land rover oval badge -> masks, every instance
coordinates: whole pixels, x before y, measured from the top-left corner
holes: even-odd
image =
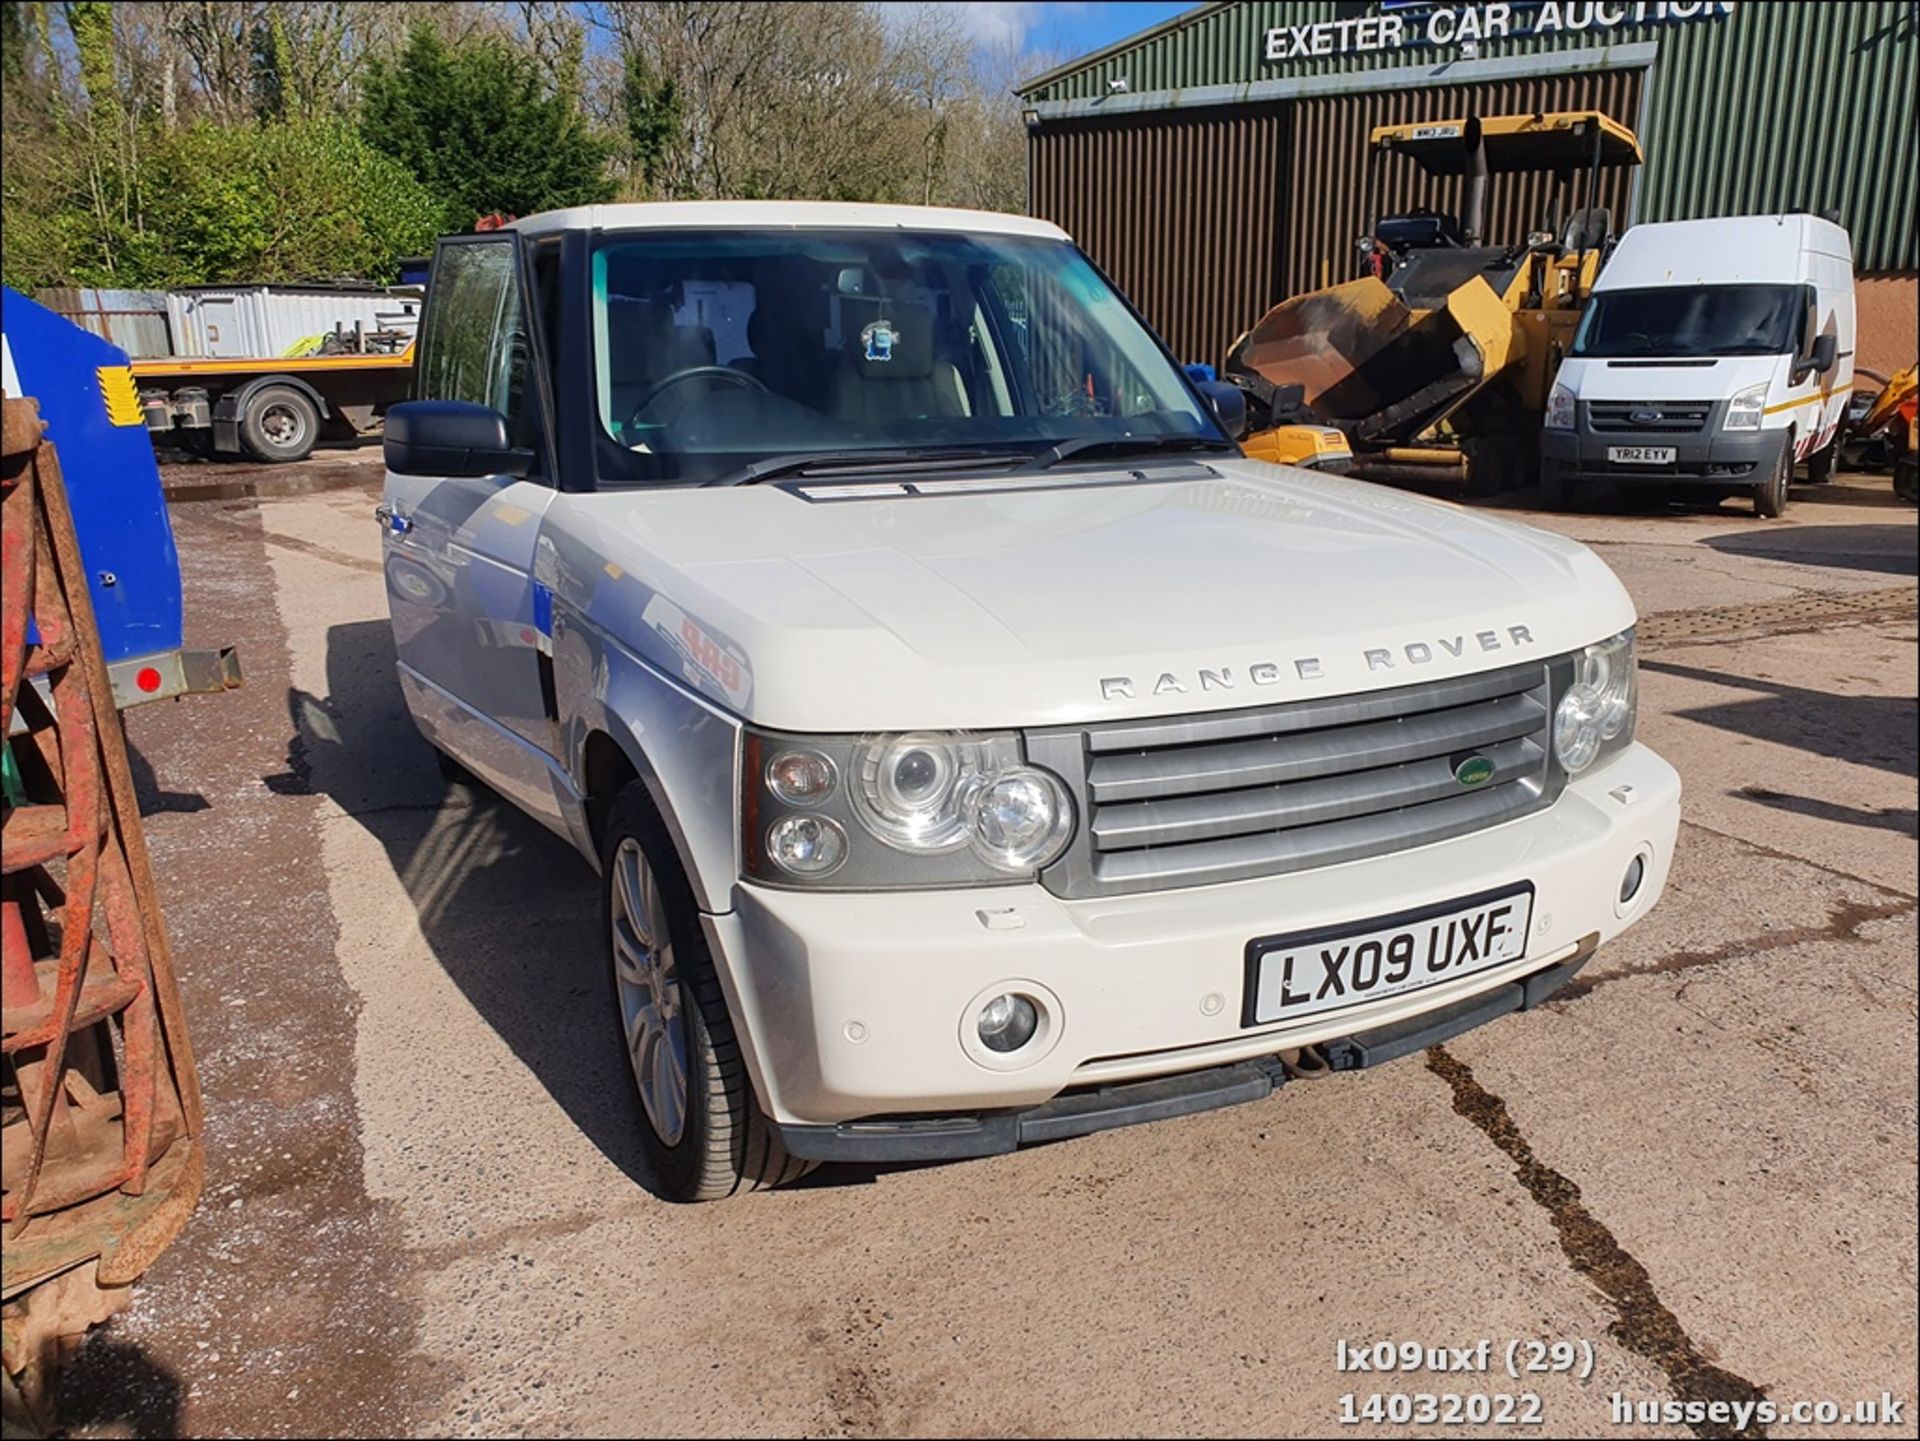
[[[1483,755],[1475,754],[1463,758],[1456,763],[1452,773],[1459,784],[1467,788],[1479,787],[1493,777],[1495,769],[1493,762]]]

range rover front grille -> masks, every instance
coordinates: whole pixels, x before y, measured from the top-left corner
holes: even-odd
[[[1260,708],[1028,733],[1028,755],[1063,776],[1077,794],[1081,821],[1070,849],[1041,878],[1051,891],[1068,898],[1121,894],[1269,876],[1354,860],[1451,838],[1530,813],[1550,803],[1561,781],[1549,758],[1554,669],[1537,662],[1486,673],[1347,697],[1308,700]],[[1472,757],[1480,760],[1464,773],[1486,777],[1466,784],[1455,770]]]
[[[1588,403],[1589,422],[1593,433],[1678,434],[1695,434],[1704,429],[1713,409],[1712,401],[1670,401],[1593,401]]]

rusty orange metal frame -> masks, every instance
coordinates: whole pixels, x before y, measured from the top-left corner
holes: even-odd
[[[131,774],[59,468],[32,401],[7,398],[4,405],[4,453],[0,457],[0,647],[0,735],[6,735],[21,784],[0,808],[0,1057],[0,1224],[5,1227],[0,1279],[8,1387],[32,1390],[49,1338],[34,1316],[104,1315],[125,1301],[107,1294],[133,1280],[184,1225],[201,1188],[201,1097],[140,822]],[[33,1290],[84,1269],[104,1299],[33,1309]]]

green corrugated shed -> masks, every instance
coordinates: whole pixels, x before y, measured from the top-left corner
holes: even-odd
[[[1915,160],[1916,76],[1920,71],[1920,25],[1913,0],[1756,0],[1697,7],[1707,18],[1649,19],[1610,27],[1482,40],[1473,59],[1432,74],[1440,62],[1463,59],[1457,47],[1410,45],[1398,50],[1267,61],[1264,37],[1269,29],[1380,15],[1383,7],[1351,0],[1255,0],[1204,6],[1026,83],[1021,95],[1047,119],[1064,108],[1093,119],[1116,78],[1127,80],[1127,109],[1235,103],[1233,90],[1195,90],[1351,76],[1357,85],[1396,67],[1419,71],[1408,83],[1425,86],[1468,80],[1488,62],[1538,56],[1544,69],[1557,65],[1649,65],[1642,115],[1618,117],[1639,127],[1648,162],[1639,179],[1634,218],[1646,221],[1786,210],[1836,210],[1852,232],[1859,271],[1910,271],[1920,267],[1920,171]],[[1509,9],[1529,28],[1540,7],[1520,0]],[[1434,9],[1488,9],[1484,6],[1433,6],[1397,11],[1410,19]],[[1574,0],[1560,14],[1576,20],[1593,8]]]

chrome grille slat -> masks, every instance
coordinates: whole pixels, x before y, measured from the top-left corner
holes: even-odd
[[[1095,871],[1108,891],[1210,883],[1275,875],[1353,860],[1417,844],[1427,844],[1478,830],[1533,810],[1539,791],[1522,783],[1510,783],[1419,806],[1328,823],[1322,826],[1237,837],[1166,848],[1150,848],[1100,855]]]
[[[1457,796],[1462,791],[1444,755],[1399,765],[1266,787],[1100,806],[1092,827],[1096,850],[1111,850],[1178,843],[1317,824]],[[1495,768],[1489,786],[1539,773],[1542,748],[1531,738],[1518,738],[1486,747],[1483,753]]]
[[[1550,755],[1552,699],[1571,678],[1571,658],[1563,657],[1353,696],[1313,699],[1195,715],[1032,731],[1025,737],[1029,757],[1063,777],[1076,795],[1081,821],[1065,854],[1042,873],[1042,883],[1063,898],[1097,897],[1254,878],[1331,865],[1452,838],[1525,815],[1552,803],[1565,781]],[[1464,789],[1453,768],[1465,755],[1483,757],[1492,767],[1486,780]]]
[[[1522,694],[1427,713],[1395,716],[1386,720],[1244,741],[1095,757],[1088,771],[1094,804],[1251,787],[1377,768],[1514,739],[1542,728],[1546,708],[1530,695]]]
[[[1540,666],[1531,664],[1390,690],[1174,719],[1119,723],[1088,733],[1088,749],[1094,753],[1186,745],[1350,724],[1521,693],[1540,684]]]

